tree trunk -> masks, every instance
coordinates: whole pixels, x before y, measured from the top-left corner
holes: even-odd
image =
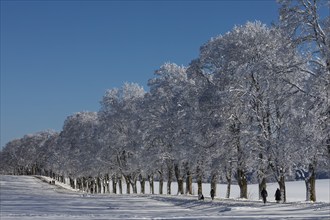
[[[84,186],[83,188],[83,183],[82,178],[77,178],[76,181],[77,179],[76,183],[77,189],[82,190],[83,192]]]
[[[192,176],[189,170],[187,171],[186,184],[186,194],[188,194],[192,195]]]
[[[170,195],[171,195],[171,182],[172,184],[171,180],[168,180],[167,185],[167,194]]]
[[[69,177],[69,186],[74,189],[74,183],[73,178]]]
[[[163,193],[163,184],[164,180],[163,173],[163,168],[161,168],[161,170],[159,172],[159,194],[162,195]]]
[[[240,188],[240,198],[244,198],[247,199],[247,181],[246,176],[243,170],[238,168],[237,171],[237,178],[238,184]]]
[[[257,172],[258,183],[259,187],[259,200],[262,200],[261,191],[264,189],[266,189],[266,185],[265,170],[264,158],[263,153],[260,152],[259,154],[258,163],[259,168]],[[262,145],[261,142],[260,145]]]
[[[140,178],[141,192],[139,193],[144,194],[145,194],[145,178],[141,175],[140,174]]]
[[[99,182],[97,176],[94,180],[94,184],[95,188],[94,186],[95,195],[96,194],[100,192],[98,191],[99,189],[98,185],[99,187]]]
[[[261,200],[262,199],[261,192],[263,189],[266,189],[266,177],[265,179],[264,177],[260,179],[259,182],[259,200]]]
[[[81,190],[82,188],[81,182],[81,178],[75,178],[76,182],[75,180],[76,189]]]
[[[106,176],[104,176],[103,183],[103,193],[107,193],[108,183]]]
[[[97,178],[94,178],[94,193],[97,194],[98,192],[98,182]]]
[[[95,180],[93,179],[91,183],[91,194],[95,194],[96,193],[95,190],[96,192],[95,187],[96,189],[95,184]]]
[[[217,171],[213,171],[211,178],[211,189],[215,190],[214,191],[214,195],[217,195],[217,187],[218,179],[218,175]]]
[[[285,177],[282,175],[280,178],[280,180],[278,182],[280,188],[281,194],[281,200],[284,204],[286,201],[286,190],[285,181]]]
[[[178,193],[179,195],[183,195],[184,193],[184,188],[183,184],[184,182],[182,178],[181,177],[178,181]]]
[[[153,175],[148,175],[148,179],[150,187],[150,193],[153,194],[154,194],[154,179]]]
[[[104,194],[104,179],[103,178],[99,178],[99,192],[102,194]]]
[[[171,186],[173,175],[172,164],[168,164],[168,175],[167,179],[168,177],[167,181],[168,179],[167,186],[167,194],[170,195],[171,195]]]
[[[310,191],[310,187],[309,178],[305,178],[306,193],[306,201],[310,201],[310,193],[311,195]]]
[[[84,178],[85,191],[88,193],[90,193],[90,183],[88,178],[86,178],[85,180]]]
[[[226,175],[227,185],[226,198],[229,198],[230,196],[231,189],[232,175],[232,161],[230,161],[229,164],[229,169],[227,166],[225,169]]]
[[[197,190],[198,195],[201,195],[203,193],[202,190],[202,172],[199,166],[197,166],[197,171],[196,169],[197,176],[197,180],[198,192]]]
[[[231,178],[229,179],[227,179],[227,185],[226,198],[230,198],[231,186]]]
[[[123,194],[123,186],[122,177],[120,174],[118,177],[119,192],[121,194]]]
[[[130,194],[130,183],[128,182],[126,182],[126,194]]]
[[[101,192],[102,190],[102,179],[99,177],[97,177],[97,183],[98,191],[96,192],[101,193],[103,192]]]
[[[106,193],[110,193],[110,175],[108,174],[106,174]]]
[[[314,175],[312,175],[309,182],[310,186],[310,200],[314,202],[316,202],[316,197],[315,184],[316,176]]]
[[[198,191],[198,195],[201,195],[202,193],[202,178],[199,176],[198,175],[197,181]]]
[[[96,194],[97,194],[97,189],[98,191],[97,184],[98,186],[97,181],[97,180],[98,179],[94,178],[93,183],[93,193]]]
[[[137,180],[135,179],[131,181],[131,183],[134,195],[135,194],[137,194]]]
[[[90,185],[88,179],[85,179],[84,184],[85,182],[85,189],[86,193],[90,193]]]
[[[237,152],[237,167],[238,165],[237,172],[237,181],[240,188],[240,198],[244,198],[247,199],[247,182],[246,175],[243,169],[244,169],[245,165],[245,158],[244,160],[245,155],[244,151],[242,149],[240,141],[241,129],[241,123],[236,116],[234,124],[232,126],[232,131],[235,137],[236,141],[235,145]]]
[[[112,192],[115,194],[117,194],[117,179],[116,175],[113,175],[112,178]]]
[[[309,174],[308,178],[305,179],[306,191],[306,201],[311,201],[316,202],[316,198],[315,183],[316,178],[315,165],[311,164],[309,166]]]
[[[183,185],[183,179],[181,175],[180,176],[180,171],[179,164],[176,163],[174,167],[176,179],[177,179],[178,186],[178,190],[177,194],[180,195],[180,194],[184,194]]]
[[[129,177],[125,175],[124,177],[126,184],[126,194],[130,194],[131,190],[130,192],[130,184],[131,186],[130,182],[130,178]]]

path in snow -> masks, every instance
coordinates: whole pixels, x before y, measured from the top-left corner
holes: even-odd
[[[196,197],[182,196],[137,195],[100,195],[84,196],[83,194],[62,189],[56,186],[45,183],[38,179],[30,176],[0,176],[1,195],[0,216],[0,220],[13,219],[29,220],[36,219],[43,219],[47,220],[58,219],[64,219],[68,220],[75,219],[177,219],[237,219],[241,218],[248,219],[254,219],[258,218],[265,219],[273,218],[278,219],[290,218],[307,219],[330,219],[330,203],[317,203],[313,204],[299,203],[278,204],[274,203],[270,203],[265,206],[261,202],[249,201],[226,200],[206,201],[197,201]]]

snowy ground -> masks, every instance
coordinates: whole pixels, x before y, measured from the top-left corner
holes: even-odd
[[[212,201],[208,198],[204,201],[197,201],[196,197],[192,196],[127,195],[115,195],[111,194],[99,195],[87,195],[61,188],[45,183],[38,179],[30,176],[0,176],[1,196],[1,220],[11,219],[32,220],[44,219],[48,220],[55,219],[64,219],[68,220],[79,219],[187,219],[285,219],[289,218],[300,219],[330,219],[330,203],[326,202],[309,203],[294,201],[289,202],[285,204],[278,204],[271,202],[264,206],[260,201],[227,199],[219,199]],[[330,197],[329,190],[329,179],[318,185],[318,191],[323,193],[318,196],[324,200]],[[287,184],[292,186],[297,185],[294,191],[298,191],[305,190],[296,182]],[[236,193],[234,188],[232,193]]]

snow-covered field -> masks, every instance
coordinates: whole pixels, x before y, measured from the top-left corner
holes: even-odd
[[[224,185],[219,185],[220,193],[217,200],[211,201],[209,197],[206,197],[205,201],[197,201],[196,196],[136,195],[120,195],[108,194],[88,195],[51,185],[31,176],[0,176],[1,196],[1,212],[0,219],[19,219],[23,220],[34,219],[64,219],[68,220],[75,219],[182,219],[283,219],[291,218],[300,219],[330,219],[330,195],[329,191],[330,185],[330,180],[317,180],[317,200],[327,202],[308,203],[304,202],[304,182],[287,182],[288,198],[288,203],[282,204],[276,204],[271,197],[270,202],[264,205],[256,199],[257,193],[254,185],[249,186],[250,200],[222,199],[225,192]],[[269,193],[272,197],[272,191],[276,189],[277,184],[268,184],[268,189]],[[238,194],[238,186],[232,186],[232,193],[234,199]],[[203,187],[205,196],[208,196],[209,187],[206,183]],[[175,193],[175,182],[172,189]]]

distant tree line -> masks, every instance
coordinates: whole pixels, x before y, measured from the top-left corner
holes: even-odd
[[[95,192],[110,192],[109,181],[113,181],[112,193],[122,193],[122,178],[126,181],[127,193],[137,193],[137,180],[141,185],[141,193],[145,193],[144,186],[148,181],[153,194],[154,178],[160,182],[159,193],[162,194],[163,184],[167,180],[167,193],[171,194],[171,184],[174,180],[178,185],[178,194],[192,194],[192,182],[196,181],[198,185],[198,193],[202,193],[202,181],[209,181],[213,190],[220,181],[228,183],[226,197],[230,197],[230,185],[234,180],[240,186],[240,198],[247,198],[248,194],[247,185],[249,181],[258,182],[260,191],[266,187],[266,183],[271,180],[278,182],[284,203],[286,199],[285,180],[296,175],[305,180],[306,186],[306,200],[315,201],[315,181],[318,170],[329,170],[330,148],[329,116],[330,112],[329,98],[330,86],[330,21],[329,16],[322,18],[319,12],[326,2],[310,0],[280,0],[280,22],[270,28],[259,22],[249,22],[242,26],[236,26],[230,32],[213,38],[201,46],[199,56],[186,67],[167,62],[155,72],[155,77],[148,81],[149,91],[134,83],[126,83],[121,87],[108,90],[102,99],[100,111],[96,112],[80,112],[66,118],[61,132],[45,131],[25,136],[8,142],[1,152],[0,168],[2,174],[33,175],[47,175],[62,181],[68,180],[72,187]]]

